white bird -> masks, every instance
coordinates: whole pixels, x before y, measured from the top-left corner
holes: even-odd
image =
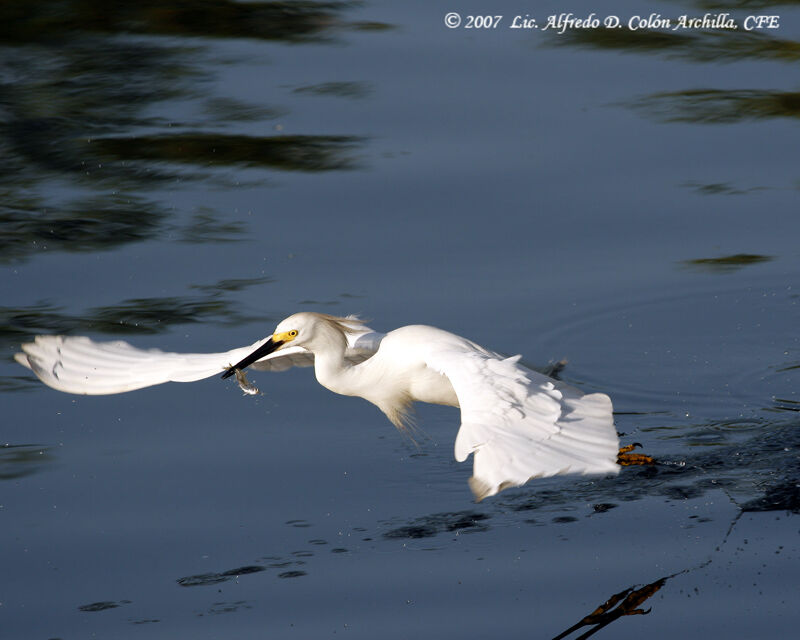
[[[338,394],[361,397],[376,405],[401,430],[408,428],[411,404],[415,401],[461,407],[461,425],[455,440],[455,459],[461,462],[474,455],[473,476],[468,481],[477,501],[509,487],[525,484],[529,479],[564,474],[616,474],[619,469],[617,462],[619,446],[609,397],[601,393],[589,394],[520,365],[520,355],[506,358],[457,335],[429,326],[417,325],[402,327],[384,335],[373,331],[354,316],[343,318],[303,311],[281,321],[272,335],[250,346],[214,354],[183,354],[138,349],[124,342],[95,342],[85,337],[38,336],[15,355],[16,361],[32,370],[45,384],[64,392],[91,395],[120,393],[170,381],[190,382],[223,372],[223,379],[235,374],[247,391],[239,372],[245,368],[279,371],[295,366],[314,366],[318,383]]]

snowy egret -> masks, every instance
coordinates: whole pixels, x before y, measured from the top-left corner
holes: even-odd
[[[120,393],[170,381],[189,382],[223,372],[223,379],[235,374],[245,390],[250,390],[240,372],[247,367],[262,370],[282,370],[295,366],[314,366],[318,383],[338,394],[361,397],[376,405],[400,430],[408,428],[411,405],[415,401],[461,407],[461,425],[455,440],[455,458],[461,462],[474,455],[473,474],[469,482],[477,501],[534,478],[564,474],[617,474],[618,441],[609,397],[601,393],[585,394],[573,387],[520,365],[520,356],[504,357],[463,338],[432,326],[412,325],[382,335],[366,327],[356,316],[339,317],[304,311],[284,319],[270,336],[250,346],[215,354],[183,354],[137,349],[122,341],[98,343],[84,337],[39,336],[14,357],[19,363],[31,369],[45,384],[64,392],[92,395]]]

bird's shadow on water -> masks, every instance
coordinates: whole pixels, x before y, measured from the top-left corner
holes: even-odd
[[[585,615],[553,639],[562,640],[582,630],[577,639],[588,638],[617,620],[634,615],[647,615],[651,609],[642,606],[674,578],[704,569],[724,552],[728,540],[744,513],[783,511],[800,514],[800,463],[797,456],[800,446],[800,423],[794,422],[766,425],[746,440],[730,445],[692,448],[690,454],[679,460],[661,460],[654,466],[624,469],[616,478],[558,484],[558,488],[537,489],[535,483],[466,510],[434,513],[404,521],[380,521],[375,531],[361,527],[352,528],[365,542],[392,542],[432,540],[445,536],[485,533],[510,521],[538,523],[527,516],[542,509],[556,523],[577,521],[573,515],[552,516],[553,510],[574,513],[575,504],[588,504],[592,506],[586,517],[594,517],[625,503],[653,497],[669,500],[696,499],[711,491],[723,491],[737,510],[708,557],[648,583],[631,585],[608,597],[593,611]],[[177,578],[177,583],[184,587],[210,586],[256,573],[268,572],[281,579],[304,577],[311,570],[309,565],[317,552],[326,548],[327,540],[308,540],[316,547],[283,555],[265,555],[241,567]],[[305,520],[286,522],[289,526],[304,529],[313,526]],[[327,547],[330,553],[350,555],[351,549]]]
[[[710,491],[724,491],[740,512],[784,510],[800,513],[800,458],[800,424],[795,421],[760,424],[749,436],[734,443],[688,447],[688,455],[659,458],[654,465],[623,468],[618,476],[553,484],[543,489],[534,481],[517,490],[505,492],[472,510],[452,513],[439,513],[416,518],[399,526],[387,529],[382,536],[389,539],[430,537],[460,528],[484,531],[490,528],[489,521],[501,514],[526,513],[542,510],[550,513],[561,508],[570,510],[576,504],[589,504],[592,508],[589,516],[608,511],[623,503],[654,497],[675,500],[697,499]],[[575,519],[570,516],[559,516],[563,522],[565,518]]]
[[[550,513],[559,508],[570,509],[576,504],[590,504],[592,508],[587,517],[606,512],[618,506],[618,502],[629,502],[657,496],[669,500],[683,500],[699,498],[709,491],[724,491],[737,511],[710,557],[646,584],[634,584],[610,596],[593,611],[552,639],[562,640],[581,630],[577,640],[588,638],[612,623],[627,616],[648,614],[652,610],[642,608],[643,604],[677,576],[689,574],[708,567],[722,552],[743,513],[777,511],[800,513],[800,462],[797,454],[800,449],[800,425],[795,422],[764,425],[750,438],[742,442],[714,447],[694,447],[689,455],[677,460],[662,460],[653,466],[625,468],[618,477],[573,484],[562,483],[558,489],[537,490],[534,484],[489,503],[481,503],[481,509],[451,513],[440,513],[414,519],[400,526],[394,526],[382,534],[387,540],[430,538],[455,531],[459,533],[481,533],[489,530],[493,519],[499,515],[506,519],[528,512],[542,510]],[[554,523],[573,522],[578,519],[570,515],[552,517]],[[532,518],[525,522],[537,523]]]
[[[602,481],[597,489],[582,491],[584,499],[596,498],[599,493],[627,501],[642,499],[648,496],[660,496],[673,500],[697,499],[710,490],[723,490],[737,510],[725,533],[708,558],[644,585],[632,585],[611,596],[593,611],[552,639],[561,640],[583,628],[588,627],[576,640],[588,638],[618,619],[633,615],[647,615],[652,608],[643,609],[642,605],[665,586],[673,578],[706,568],[721,554],[742,515],[749,512],[783,511],[800,514],[800,464],[797,453],[800,448],[800,425],[793,423],[778,425],[767,425],[753,437],[741,443],[702,450],[679,461],[664,461],[656,466],[623,470],[620,478]],[[575,501],[575,494],[550,492],[545,496],[530,497],[512,501],[509,506],[518,511],[527,511]],[[618,505],[612,502],[594,502],[595,512],[603,512]]]
[[[611,596],[593,611],[556,636],[551,640],[562,640],[586,626],[590,628],[574,638],[576,640],[583,640],[591,636],[622,617],[634,615],[648,615],[653,608],[641,609],[642,605],[665,586],[667,582],[676,577],[689,574],[708,567],[724,549],[742,515],[749,512],[787,511],[795,514],[800,513],[800,491],[796,480],[782,483],[769,489],[761,496],[740,505],[736,504],[739,509],[729,525],[720,543],[716,546],[712,555],[701,562],[683,569],[644,585],[633,585]]]

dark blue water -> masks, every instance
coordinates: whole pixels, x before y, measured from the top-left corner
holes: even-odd
[[[800,271],[797,157],[799,11],[792,5],[709,9],[699,4],[494,3],[498,29],[447,29],[444,14],[487,15],[485,3],[372,2],[363,4],[225,3],[43,3],[7,3],[1,8],[0,105],[0,393],[0,622],[3,638],[451,637],[576,638],[595,629],[597,637],[789,637],[795,635],[800,465]],[[458,411],[423,405],[417,417],[425,436],[414,446],[365,401],[335,396],[317,385],[309,369],[252,376],[265,395],[245,398],[234,383],[213,379],[105,397],[73,397],[46,388],[11,360],[19,345],[40,333],[72,333],[177,351],[218,351],[252,343],[297,310],[363,314],[378,331],[414,322],[438,325],[538,366],[566,357],[565,380],[612,396],[623,442],[640,442],[658,466],[625,469],[616,479],[559,478],[534,482],[475,505],[466,484],[471,469],[452,460]],[[732,14],[739,29],[511,31],[513,16],[528,14],[540,24],[564,11],[605,16]],[[748,15],[779,15],[779,29],[744,31]],[[604,613],[583,619],[609,600]]]

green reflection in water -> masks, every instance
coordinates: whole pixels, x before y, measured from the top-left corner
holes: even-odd
[[[770,261],[774,259],[773,256],[760,255],[756,254],[735,254],[731,255],[711,258],[703,258],[684,261],[683,264],[691,267],[696,268],[712,273],[725,273],[740,269],[746,266]]]
[[[181,231],[181,240],[186,243],[225,242],[235,242],[243,240],[246,232],[246,226],[239,222],[225,222],[217,219],[218,215],[216,211],[210,208],[202,207],[195,211],[190,221]]]
[[[126,138],[102,138],[91,141],[91,145],[102,154],[120,159],[168,161],[199,165],[204,168],[222,165],[236,165],[277,168],[286,171],[305,171],[312,172],[355,168],[355,161],[343,153],[363,139],[355,136],[306,136],[302,135],[259,137],[205,133],[189,133],[154,136],[146,136]]]
[[[124,0],[47,0],[36,2],[25,0],[7,0],[3,4],[3,19],[0,23],[0,39],[13,42],[46,40],[71,32],[127,33],[192,37],[237,38],[252,38],[293,42],[321,39],[332,27],[343,26],[337,14],[354,5],[350,2],[236,2],[231,0],[142,0],[135,2]]]
[[[245,223],[220,221],[218,212],[205,206],[196,209],[185,223],[169,223],[170,213],[152,201],[143,198],[114,194],[73,201],[60,206],[49,206],[37,198],[32,197],[21,201],[16,200],[14,190],[0,190],[0,264],[19,261],[41,253],[54,251],[87,252],[113,249],[127,243],[155,238],[163,231],[174,232],[179,241],[189,243],[234,242],[243,240],[247,231]]]
[[[250,279],[223,280],[213,285],[196,285],[192,287],[199,294],[191,295],[130,299],[111,305],[91,308],[79,315],[67,313],[63,308],[45,303],[23,307],[0,307],[0,350],[10,354],[17,350],[20,344],[38,334],[98,333],[114,335],[125,334],[156,334],[165,332],[175,325],[198,323],[210,323],[223,326],[253,322],[268,323],[276,320],[262,314],[248,316],[224,295],[229,292],[241,291],[247,287],[266,284],[272,281],[268,276]]]
[[[368,83],[362,82],[327,82],[318,84],[298,87],[293,90],[294,93],[321,96],[332,96],[356,99],[360,99],[369,96],[372,92],[372,88]]]
[[[154,237],[168,215],[154,203],[141,198],[112,195],[104,197],[97,196],[81,201],[70,203],[65,209],[48,207],[38,199],[16,200],[14,191],[0,189],[0,263],[17,260],[42,251],[60,250],[78,252],[113,248],[132,241],[145,240]]]
[[[274,282],[273,278],[265,276],[257,278],[231,279],[224,279],[212,285],[190,285],[190,288],[202,291],[206,293],[215,294],[225,292],[236,292],[241,291],[251,286]]]
[[[791,62],[800,60],[800,43],[775,37],[754,31],[732,30],[701,30],[691,31],[649,30],[645,29],[633,30],[626,28],[614,29],[599,28],[595,29],[571,29],[560,35],[551,35],[551,45],[631,52],[659,54],[684,58],[698,62],[724,61],[735,61],[746,59],[773,60]]]
[[[655,54],[686,59],[700,63],[750,60],[786,62],[797,62],[800,58],[800,42],[754,31],[714,29],[702,30],[613,29],[599,28],[595,29],[571,29],[562,34],[550,34],[548,45],[637,53]],[[727,123],[783,117],[800,118],[800,92],[775,90],[694,88],[681,91],[653,93],[626,104],[658,120],[669,122],[686,122],[706,124]],[[751,10],[761,3],[714,3],[715,8],[724,9],[744,8]]]
[[[33,444],[17,445],[5,444],[0,447],[0,480],[12,480],[33,474],[41,470],[45,465],[55,463],[55,457],[50,452],[50,448]]]
[[[204,111],[217,121],[247,122],[278,118],[287,114],[287,110],[278,108],[259,105],[254,105],[229,97],[211,97],[204,103]]]
[[[199,38],[264,39],[297,43],[330,41],[338,30],[362,26],[345,22],[345,13],[356,5],[349,2],[234,2],[230,0],[147,0],[135,3],[119,0],[9,0],[0,6],[0,41],[6,52],[0,62],[0,263],[22,260],[43,251],[93,251],[148,240],[170,233],[170,238],[193,243],[241,240],[245,232],[244,223],[226,220],[225,213],[208,208],[187,213],[188,222],[170,222],[177,212],[164,210],[138,194],[200,179],[219,186],[225,184],[225,174],[214,169],[233,166],[286,171],[323,171],[355,168],[355,161],[347,154],[363,140],[354,136],[291,136],[257,137],[230,134],[231,124],[272,119],[287,114],[286,109],[210,95],[202,83],[210,78],[217,62],[205,56],[209,44]],[[183,122],[156,115],[160,103],[178,99],[197,103]]]
[[[751,11],[773,7],[782,6],[800,5],[800,0],[727,0],[722,2],[715,0],[699,0],[697,3],[698,7],[710,10],[726,10],[739,9]]]
[[[689,182],[684,185],[691,188],[697,193],[701,195],[745,195],[760,191],[766,190],[768,187],[759,187],[739,188],[735,187],[728,183],[705,183]]]
[[[711,124],[728,124],[747,120],[766,119],[779,117],[800,118],[800,92],[742,89],[738,90],[695,89],[683,91],[655,93],[633,102],[631,106],[642,110],[656,119],[671,122],[685,122]]]

